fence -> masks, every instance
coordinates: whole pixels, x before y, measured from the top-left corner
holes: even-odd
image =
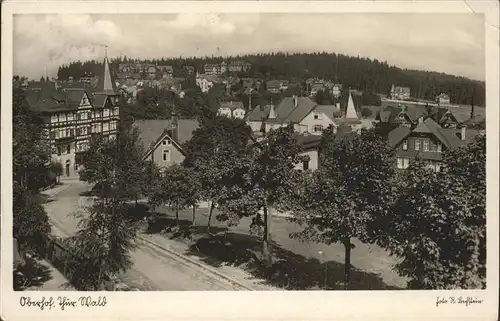
[[[67,280],[71,282],[72,276],[72,272],[69,268],[68,265],[70,261],[74,256],[62,243],[51,236],[48,239],[46,249],[45,256],[48,261],[52,263],[52,265],[60,271]]]
[[[52,236],[49,236],[46,244],[45,253],[45,258],[61,273],[77,290],[81,290],[76,287],[73,283],[73,274],[74,272],[69,265],[69,264],[75,257],[74,253],[71,253],[60,241],[56,239]],[[106,280],[103,286],[105,287],[101,290],[112,291],[115,289],[114,283],[110,280]]]

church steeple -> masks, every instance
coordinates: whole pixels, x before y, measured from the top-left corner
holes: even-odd
[[[103,70],[99,77],[98,85],[96,89],[96,93],[100,93],[108,95],[117,95],[116,84],[113,77],[112,76],[107,55],[107,45],[105,48],[105,55],[103,64],[104,66]]]
[[[352,96],[352,93],[350,89],[349,91],[349,95],[348,102],[346,110],[346,114],[345,118],[348,119],[354,119],[358,120],[358,117],[355,108]]]

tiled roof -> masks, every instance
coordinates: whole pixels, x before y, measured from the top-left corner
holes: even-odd
[[[294,97],[285,97],[281,102],[275,109],[276,113],[278,119],[285,121],[297,122],[303,119],[307,114],[307,113],[311,111],[315,104],[313,101],[306,97],[296,97],[297,101],[297,106],[295,106]],[[295,110],[297,107],[298,111],[296,113]],[[292,112],[295,112],[292,118]],[[297,121],[298,117],[301,119]]]
[[[43,112],[49,112],[76,109],[79,105],[82,98],[86,92],[88,95],[88,90],[83,88],[63,89],[62,88],[56,89],[55,83],[47,82],[40,90],[36,89],[26,90],[26,99],[31,109]]]
[[[263,106],[257,106],[247,114],[247,121],[262,121],[266,119],[268,117],[271,107],[270,105],[267,105]]]
[[[333,105],[317,105],[316,108],[313,109],[314,112],[323,113],[333,121],[336,117],[340,117],[342,115],[342,111],[340,109]]]
[[[150,151],[151,145],[158,141],[165,131],[172,128],[172,124],[170,119],[166,119],[164,120],[136,120],[133,125],[139,129],[141,133],[140,135],[140,139],[145,151]],[[189,119],[178,119],[178,126],[177,143],[181,145],[192,138],[194,131],[199,127],[199,123],[195,120]]]
[[[232,110],[239,108],[244,109],[244,107],[243,102],[239,101],[222,101],[221,104],[220,108],[228,108]]]
[[[104,107],[104,104],[106,100],[107,96],[104,94],[95,94],[90,98],[92,99],[92,103],[94,106],[95,107],[100,107],[98,108]]]
[[[457,146],[461,144],[460,139],[452,132],[443,130],[432,118],[427,118],[426,120],[418,124],[416,128],[412,131],[418,133],[431,133],[435,135],[443,144],[449,148],[452,147]]]
[[[294,137],[296,140],[297,144],[301,146],[304,149],[308,149],[315,148],[319,147],[320,144],[322,139],[322,136],[316,135],[295,135]]]
[[[389,146],[394,147],[397,145],[411,133],[411,129],[406,127],[401,126],[396,128],[389,132],[388,137]]]
[[[295,123],[299,123],[301,121],[314,110],[317,105],[311,100],[309,98],[297,97],[297,108],[294,104],[293,98],[289,99],[285,98],[283,102],[277,107],[276,111],[279,118],[289,122]],[[293,109],[285,119],[279,117],[285,114],[288,109]],[[282,111],[282,114],[280,114],[280,107]],[[283,103],[288,104],[283,106],[282,105]]]
[[[278,80],[271,80],[266,83],[268,89],[269,87],[273,88],[277,88],[280,87],[281,82]]]

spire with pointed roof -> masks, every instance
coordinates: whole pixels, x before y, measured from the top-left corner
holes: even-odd
[[[270,107],[269,115],[268,118],[270,119],[274,119],[276,118],[276,114],[274,109],[274,105],[271,104]]]
[[[353,100],[351,91],[349,91],[349,97],[347,106],[346,110],[346,114],[345,118],[348,119],[356,119],[357,121],[358,117],[355,108]]]
[[[109,64],[108,58],[106,53],[103,64],[104,66],[103,71],[99,77],[98,86],[97,84],[96,93],[97,93],[109,95],[117,95],[116,84],[112,75]]]

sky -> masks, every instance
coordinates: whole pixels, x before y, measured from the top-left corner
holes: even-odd
[[[154,15],[150,14],[50,15],[18,15],[14,17],[14,74],[37,79],[47,73],[52,77],[57,75],[58,66],[75,60],[104,59],[104,45],[108,45],[108,57],[126,56],[130,58],[150,58],[215,55],[220,56],[274,51],[305,52],[326,51],[381,60],[402,68],[437,71],[479,80],[485,80],[484,29],[483,15],[473,14],[427,13],[411,14],[390,13],[386,14],[307,14],[287,13],[283,14],[176,14]]]

